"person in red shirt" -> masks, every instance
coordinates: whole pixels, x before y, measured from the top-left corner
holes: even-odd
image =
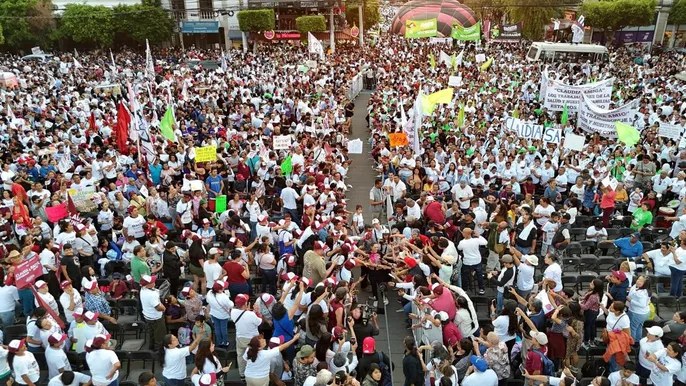
[[[447,347],[452,347],[456,352],[459,341],[464,337],[460,331],[449,316],[447,312],[443,311],[435,313],[433,323],[437,326],[441,326],[442,330],[443,340],[443,344]]]
[[[444,209],[442,204],[434,200],[434,196],[427,196],[426,203],[424,209],[424,216],[426,220],[432,220],[438,224],[444,224],[446,220],[445,213]]]
[[[160,236],[166,236],[168,229],[164,223],[157,219],[154,215],[151,214],[146,217],[147,224],[147,228],[145,228],[145,234],[149,237],[151,233],[152,228],[154,227],[158,229]]]
[[[545,333],[536,331],[532,331],[530,334],[532,338],[532,347],[528,350],[525,363],[525,368],[528,373],[532,375],[542,375],[544,369],[543,360],[541,354],[547,356],[548,349],[547,348],[548,339]]]
[[[232,250],[229,261],[224,264],[222,268],[226,272],[229,291],[232,302],[238,294],[249,294],[249,285],[247,281],[249,279],[250,275],[248,263],[242,259],[242,254],[240,250]]]
[[[112,299],[122,299],[129,291],[128,285],[127,285],[126,281],[122,280],[121,273],[117,272],[112,274],[112,283],[110,287],[110,295]]]

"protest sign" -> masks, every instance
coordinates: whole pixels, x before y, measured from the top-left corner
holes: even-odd
[[[431,19],[423,20],[406,20],[405,25],[405,38],[418,38],[433,37],[437,36],[437,21],[436,17]]]
[[[523,22],[512,24],[498,24],[487,22],[485,25],[485,32],[487,40],[494,42],[499,42],[516,43],[520,41],[522,37]]]
[[[686,137],[682,137],[680,141],[679,140],[678,148],[681,149],[686,148]]]
[[[204,189],[204,185],[202,180],[194,180],[190,181],[190,187],[191,191],[203,191]]]
[[[475,60],[477,63],[481,63],[486,61],[486,55],[484,54],[479,54],[475,55]]]
[[[57,206],[47,207],[45,209],[47,217],[50,222],[55,223],[60,220],[68,216],[67,203],[65,202]]]
[[[429,41],[430,44],[443,44],[452,43],[452,39],[450,38],[443,38],[431,37]]]
[[[601,81],[578,86],[569,85],[555,80],[549,79],[544,70],[542,82],[546,85],[541,87],[541,97],[544,101],[544,105],[548,110],[560,112],[564,110],[564,106],[567,105],[569,115],[577,113],[583,101],[583,96],[586,96],[595,105],[601,108],[607,109],[611,100],[612,90],[613,78]]]
[[[36,255],[26,260],[25,260],[16,266],[14,271],[15,281],[15,286],[19,289],[24,289],[34,283],[43,274],[42,267],[39,257]]]
[[[617,137],[615,126],[615,122],[625,123],[631,125],[634,120],[636,112],[636,105],[637,101],[630,102],[614,110],[607,110],[596,105],[585,95],[583,95],[577,117],[577,126],[587,132],[598,132],[602,137],[613,138]]]
[[[80,212],[88,212],[97,209],[97,204],[96,206],[92,199],[95,194],[95,188],[91,186],[86,187],[81,187],[69,189],[68,193],[72,200],[77,211]]]
[[[681,138],[683,127],[679,125],[660,123],[659,132],[659,136],[673,139],[677,140]]]
[[[568,133],[565,137],[564,145],[563,145],[565,149],[580,151],[582,150],[585,143],[585,136],[577,135],[572,133]]]
[[[199,148],[196,148],[196,155],[195,162],[201,162],[216,161],[217,159],[216,146],[208,146],[203,147]]]
[[[359,139],[350,140],[347,145],[348,149],[349,154],[362,154],[363,148],[363,144],[362,140],[358,138]]]
[[[561,129],[557,129],[552,127],[544,127],[544,125],[535,124],[531,122],[527,122],[517,118],[509,117],[505,121],[505,126],[508,130],[516,132],[519,138],[539,140],[543,140],[544,142],[555,143],[559,144],[561,140]]]
[[[449,79],[448,85],[451,86],[458,87],[462,85],[463,81],[461,76],[450,76]]]
[[[285,135],[281,135],[283,136],[275,136],[273,140],[273,148],[276,150],[285,149],[289,149],[291,145],[291,136]]]
[[[225,195],[220,195],[215,198],[215,212],[220,214],[226,211],[227,201],[227,196]]]
[[[310,68],[316,68],[317,66],[317,61],[313,60],[310,60],[306,61],[306,66]]]
[[[475,24],[469,27],[464,27],[456,23],[453,26],[451,32],[451,37],[454,39],[464,41],[476,41],[480,40],[481,34],[481,20]]]
[[[408,137],[406,133],[390,133],[389,136],[390,145],[391,147],[400,146],[407,146],[408,144]]]

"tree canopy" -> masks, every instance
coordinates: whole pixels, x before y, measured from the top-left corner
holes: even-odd
[[[174,20],[170,17],[169,13],[160,7],[153,4],[138,4],[134,5],[119,5],[113,8],[114,18],[114,23],[116,32],[127,36],[138,43],[144,43],[147,38],[151,43],[158,44],[168,40],[173,31],[174,25]]]
[[[261,32],[274,30],[275,26],[275,15],[273,9],[260,9],[256,10],[242,10],[237,13],[237,17],[239,24],[239,29],[244,32]]]
[[[651,25],[654,21],[656,0],[595,0],[593,1],[586,1],[581,5],[580,14],[584,15],[586,19],[585,25],[590,25],[607,33],[608,32],[618,31],[628,26],[640,26]]]
[[[112,44],[115,30],[113,13],[112,9],[102,6],[91,6],[84,4],[70,4],[66,6],[61,21],[60,29],[63,35],[69,37],[75,42],[79,43],[94,44],[101,47],[106,47]]]
[[[670,24],[674,24],[679,25],[686,24],[686,0],[675,0],[677,1],[673,4],[671,12],[670,12],[668,21]]]
[[[297,30],[301,33],[301,37],[306,38],[308,32],[322,32],[326,30],[326,24],[325,17],[321,15],[312,15],[308,16],[301,16],[296,18],[296,26]]]
[[[533,0],[528,3],[533,6],[524,7],[516,6],[522,2],[518,0],[511,0],[509,4],[512,4],[508,7],[511,22],[523,22],[522,36],[527,39],[537,41],[541,40],[544,36],[544,27],[551,22],[550,20],[558,15],[558,11],[555,7],[560,3],[555,0]]]
[[[379,4],[377,0],[364,0],[364,11],[363,15],[364,29],[368,29],[372,28],[377,24],[378,24],[381,18],[379,8]],[[359,24],[359,8],[358,4],[353,4],[347,3],[345,14],[348,25],[351,26]]]

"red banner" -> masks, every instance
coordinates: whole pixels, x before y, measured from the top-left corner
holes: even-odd
[[[15,284],[18,289],[24,289],[30,286],[43,274],[42,267],[40,261],[39,256],[36,255],[25,261],[16,266],[15,271],[14,269]]]
[[[54,223],[68,216],[69,214],[67,208],[67,203],[65,202],[57,206],[49,207],[45,208],[46,213],[50,222]]]

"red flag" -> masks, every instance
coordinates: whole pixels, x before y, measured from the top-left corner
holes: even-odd
[[[44,308],[48,314],[60,327],[63,331],[65,329],[65,325],[61,318],[54,311],[39,295],[34,286],[30,286],[31,291],[32,291],[35,298],[38,302],[40,306]]]
[[[117,118],[117,123],[115,127],[115,131],[117,136],[117,144],[120,152],[124,154],[128,154],[128,148],[126,144],[129,137],[128,132],[128,128],[131,118],[128,112],[124,106],[122,102],[120,102],[118,107]]]
[[[97,133],[95,118],[94,113],[92,111],[89,117],[89,123],[90,129],[87,134],[90,133],[94,134]]]
[[[326,154],[326,155],[330,155],[332,153],[332,149],[328,142],[325,142],[323,147]]]
[[[68,193],[68,198],[67,207],[69,214],[69,216],[78,216],[79,213],[75,206],[75,205],[70,195]]]

